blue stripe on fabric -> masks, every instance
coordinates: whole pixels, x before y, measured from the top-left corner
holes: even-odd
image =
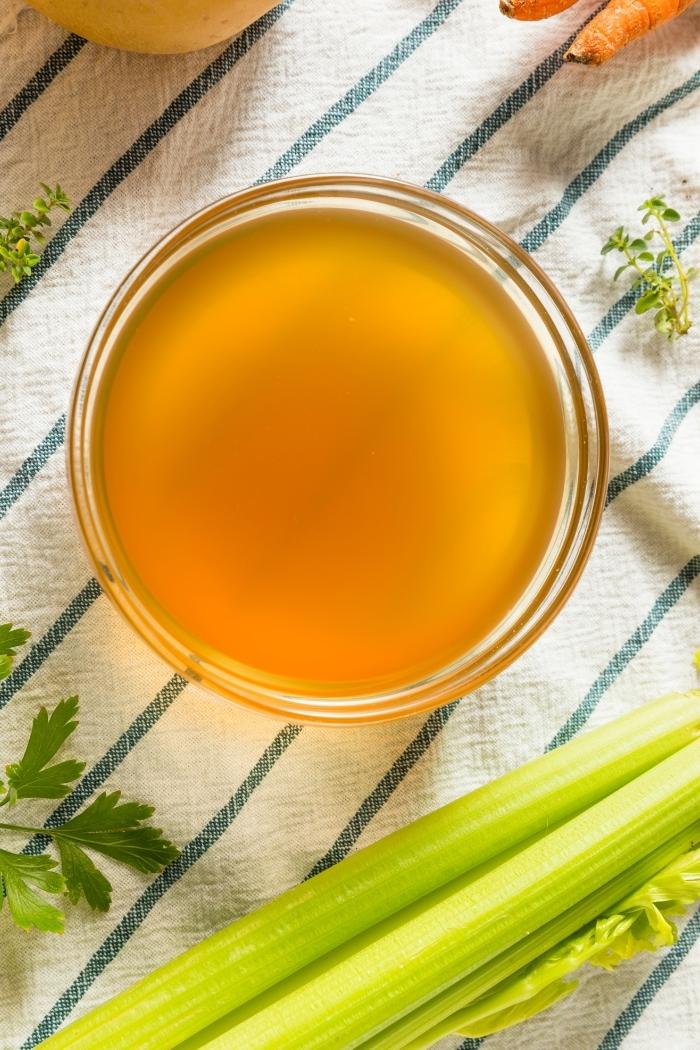
[[[656,600],[646,617],[612,658],[593,684],[584,698],[576,709],[550,741],[548,751],[566,742],[586,724],[605,692],[647,642],[666,615],[675,605],[700,573],[700,555],[695,555],[687,563]]]
[[[700,911],[696,911],[684,928],[676,943],[662,959],[643,983],[625,1008],[620,1014],[599,1045],[598,1050],[617,1050],[639,1020],[646,1009],[700,939]]]
[[[38,99],[54,80],[69,64],[85,45],[87,41],[81,37],[70,34],[12,99],[0,111],[0,142],[9,133],[29,107]]]
[[[596,352],[614,329],[623,319],[632,308],[641,293],[634,289],[630,289],[613,304],[602,319],[588,335],[588,342],[592,352]],[[674,243],[679,253],[685,251],[696,239],[700,233],[700,210],[685,227]]]
[[[20,1050],[31,1050],[57,1030],[86,992],[140,926],[157,903],[221,837],[234,821],[254,792],[300,732],[302,727],[289,724],[279,732],[257,761],[234,794],[195,837],[186,844],[178,858],[153,880],[93,955],[79,975],[65,991],[23,1044]]]
[[[652,472],[666,454],[679,427],[690,411],[700,400],[700,379],[682,396],[666,419],[654,444],[630,466],[611,479],[608,486],[606,501],[606,507],[627,488]]]
[[[99,789],[145,734],[152,728],[184,690],[188,683],[184,677],[175,673],[144,709],[95,764],[81,779],[70,793],[59,804],[47,819],[44,826],[48,828],[57,827],[74,816],[85,801]],[[37,835],[32,838],[22,852],[35,855],[43,851],[50,842],[49,836]]]
[[[32,646],[26,656],[0,685],[0,711],[12,698],[29,680],[93,604],[102,592],[97,580],[92,578],[71,601],[58,618],[37,643]]]
[[[442,25],[453,11],[461,4],[463,0],[441,0],[429,14],[398,42],[396,46],[359,80],[300,136],[254,184],[258,185],[285,176],[311,152],[325,136],[359,108],[417,49],[425,41]]]
[[[654,119],[679,101],[685,98],[700,87],[700,69],[681,85],[675,88],[663,97],[646,108],[621,128],[567,186],[560,200],[526,235],[520,242],[522,248],[530,252],[536,251],[552,233],[558,229],[582,195],[597,181],[612,161],[630,141]]]
[[[359,838],[362,832],[379,810],[391,796],[446,724],[456,709],[458,701],[455,701],[432,712],[418,733],[401,753],[373,790],[366,798],[325,855],[318,860],[305,878],[310,878],[332,866],[348,854]]]
[[[0,522],[28,487],[32,480],[43,468],[51,457],[62,445],[65,439],[65,432],[66,418],[63,414],[54,424],[47,434],[29,455],[0,492]]]
[[[39,262],[30,275],[14,287],[0,302],[0,324],[4,322],[28,295],[43,276],[62,255],[69,243],[114,191],[139,165],[192,108],[225,76],[276,23],[295,0],[284,1],[264,15],[241,33],[179,93],[160,115],[110,167],[75,208],[45,247]]]
[[[583,27],[602,8],[598,7],[563,44],[545,58],[529,75],[523,82],[506,97],[492,113],[458,145],[425,184],[428,189],[438,192],[442,192],[463,166],[547,83],[562,66],[565,53]]]

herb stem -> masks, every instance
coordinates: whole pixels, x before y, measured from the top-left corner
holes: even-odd
[[[30,835],[43,834],[51,835],[52,833],[51,829],[38,828],[8,823],[0,823],[0,831],[7,831]]]
[[[681,215],[660,196],[652,196],[637,209],[643,213],[642,224],[653,223],[642,237],[635,237],[621,225],[613,232],[603,246],[601,254],[616,251],[623,255],[625,261],[615,272],[613,280],[617,280],[626,271],[633,269],[636,275],[631,287],[638,292],[635,304],[635,313],[642,314],[653,310],[654,327],[670,340],[687,333],[692,325],[689,297],[689,282],[698,272],[694,267],[684,268],[667,224],[678,222]],[[661,240],[664,249],[655,256],[650,247],[655,237]],[[666,269],[667,260],[673,265]]]
[[[678,315],[679,324],[678,331],[680,335],[685,333],[690,329],[689,308],[689,293],[687,276],[680,260],[666,224],[662,216],[658,216],[657,220],[660,234],[662,238],[667,252],[672,260],[678,276],[678,280],[681,292],[681,308]]]

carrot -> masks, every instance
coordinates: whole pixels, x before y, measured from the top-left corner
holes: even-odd
[[[565,57],[568,61],[589,64],[599,64],[608,60],[627,44],[661,24],[674,18],[691,5],[695,0],[610,0],[606,7],[593,18],[580,32]]]
[[[502,13],[509,17],[519,20],[537,20],[546,18],[564,11],[574,4],[578,0],[500,0],[500,9]]]

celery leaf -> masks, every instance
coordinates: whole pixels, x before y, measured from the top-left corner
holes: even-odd
[[[608,914],[602,916],[472,1004],[453,1015],[454,1030],[465,1036],[478,1037],[488,1035],[525,1020],[548,1008],[577,987],[571,976],[588,964],[611,970],[624,961],[643,951],[653,951],[674,944],[678,932],[668,916],[682,914],[688,906],[700,899],[700,849],[693,849],[675,860],[637,891],[623,900]]]

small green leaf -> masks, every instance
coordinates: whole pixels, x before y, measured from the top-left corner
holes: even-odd
[[[662,218],[666,221],[673,222],[680,221],[681,216],[676,210],[672,208],[666,207],[663,212]]]
[[[60,838],[58,845],[62,871],[66,882],[67,895],[72,904],[76,904],[83,896],[92,909],[106,912],[110,908],[112,887],[107,878],[100,872],[87,854],[79,846]]]
[[[3,893],[7,897],[10,913],[15,923],[24,930],[35,928],[42,931],[63,933],[64,917],[62,912],[39,895],[36,889],[52,894],[62,894],[65,890],[65,882],[61,874],[55,871],[56,861],[48,857],[14,854],[0,849],[0,906],[2,902]]]
[[[39,233],[39,228],[51,226],[50,210],[59,209],[66,212],[70,212],[70,201],[59,185],[53,190],[46,183],[40,183],[45,195],[36,197],[32,204],[34,211],[28,209],[14,212],[9,216],[0,216],[0,247],[11,254],[3,256],[5,264],[0,266],[0,272],[10,271],[16,284],[31,273],[32,269],[37,263],[36,253],[32,253],[31,260],[24,257],[28,251],[28,239],[32,236],[41,242],[43,238]]]
[[[628,269],[630,265],[628,262],[618,267],[614,274],[613,279],[615,281],[617,281],[624,271]]]
[[[638,252],[646,250],[646,245],[645,240],[638,238],[632,241],[630,245],[631,250]]]
[[[638,314],[643,314],[658,304],[660,300],[660,296],[658,290],[653,289],[643,294],[637,301],[635,307],[635,312]]]
[[[654,254],[648,251],[643,251],[637,256],[638,260],[646,262],[654,262]]]
[[[61,798],[67,794],[73,781],[82,773],[85,763],[69,760],[49,766],[49,762],[77,727],[78,697],[74,696],[60,702],[50,716],[43,706],[34,719],[29,739],[23,756],[20,762],[6,766],[8,781],[8,793],[2,804],[14,805],[19,798]]]
[[[26,643],[31,634],[26,630],[21,628],[15,628],[12,623],[8,623],[0,624],[0,657],[6,658],[4,662],[0,662],[0,680],[8,675],[12,668],[12,663],[18,647]],[[9,253],[3,252],[6,258],[9,258]]]

